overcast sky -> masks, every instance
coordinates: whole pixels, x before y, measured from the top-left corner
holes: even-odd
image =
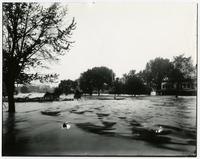
[[[123,73],[127,73],[134,68],[137,72],[145,68],[146,63],[150,60],[159,57],[172,59],[173,57],[184,53],[187,56],[192,56],[195,65],[196,61],[196,4],[186,2],[182,3],[178,2],[174,3],[153,2],[149,3],[145,2],[140,3],[132,2],[128,2],[124,3],[120,2],[111,2],[109,3],[98,2],[94,3],[68,3],[68,11],[69,19],[74,16],[77,23],[77,29],[74,30],[72,38],[75,42],[73,47],[66,55],[62,57],[59,63],[52,65],[50,72],[55,72],[60,74],[59,79],[71,79],[73,80],[79,78],[80,74],[90,68],[97,66],[106,66],[112,69],[116,74],[116,76],[121,77]]]

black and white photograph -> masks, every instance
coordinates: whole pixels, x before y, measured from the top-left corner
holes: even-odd
[[[180,1],[175,0],[139,1],[92,1],[87,0],[83,1],[61,1],[57,2],[45,1],[17,1],[1,2],[2,12],[1,30],[2,34],[1,51],[1,104],[1,121],[2,125],[1,148],[1,157],[119,157],[197,157],[197,121],[198,117],[197,108],[197,94],[198,46],[198,2],[186,0]]]

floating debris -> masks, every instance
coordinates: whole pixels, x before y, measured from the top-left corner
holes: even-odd
[[[110,114],[101,113],[97,113],[95,114],[99,117],[109,116]]]
[[[116,98],[113,100],[124,100],[126,98]]]
[[[60,115],[60,111],[51,111],[47,110],[45,111],[41,111],[42,114],[52,116],[56,116]]]
[[[66,122],[62,124],[62,128],[65,129],[70,129],[71,127],[70,122]]]
[[[113,98],[97,98],[97,100],[113,100]]]
[[[86,112],[84,111],[71,110],[70,112],[72,113],[79,114],[84,114]]]
[[[74,101],[73,97],[72,99],[66,98],[61,101]]]
[[[162,132],[163,130],[164,129],[160,126],[159,128],[154,131],[158,134]]]

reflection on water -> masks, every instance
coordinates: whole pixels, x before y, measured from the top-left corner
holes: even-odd
[[[2,149],[3,155],[7,155],[8,154],[12,156],[13,155],[23,155],[23,152],[26,151],[26,143],[28,142],[28,138],[25,136],[21,137],[17,135],[21,133],[22,130],[16,129],[17,125],[17,124],[21,124],[19,123],[24,121],[20,119],[18,120],[15,114],[13,113],[9,113],[4,123],[3,124],[3,145]]]
[[[183,97],[177,98],[168,96],[164,97],[155,96],[153,97],[137,97],[127,98],[123,100],[93,100],[83,99],[79,101],[43,103],[17,103],[17,113],[14,115],[3,112],[3,154],[15,155],[27,151],[28,147],[26,144],[31,138],[31,134],[35,131],[42,131],[45,124],[50,126],[48,127],[50,131],[54,131],[51,124],[58,122],[62,123],[66,119],[82,130],[89,133],[112,137],[115,138],[121,138],[125,140],[132,140],[143,141],[153,147],[157,147],[174,151],[188,151],[189,155],[195,155],[194,153],[196,149],[196,97]],[[30,129],[30,126],[35,128],[36,130]],[[42,143],[42,138],[40,142]]]

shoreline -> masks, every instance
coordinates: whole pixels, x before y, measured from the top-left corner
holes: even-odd
[[[97,94],[93,94],[92,96],[87,94],[83,94],[82,96],[82,100],[83,98],[86,99],[103,100],[123,100],[127,98],[131,98],[148,97],[153,97],[157,96],[163,97],[161,96],[170,97],[176,96],[174,95],[139,95],[133,96],[135,95],[130,95],[126,94],[116,95],[116,98],[114,94],[101,94],[100,96]],[[46,102],[55,102],[53,101],[59,102],[66,101],[70,101],[77,100],[73,98],[73,94],[68,94],[70,95],[65,95],[65,98],[61,98],[54,100],[45,99],[42,97],[27,98],[25,97],[15,97],[15,102],[17,103],[34,102],[41,102],[39,103]],[[181,95],[178,97],[198,97],[195,95]],[[8,98],[2,97],[2,101],[4,102],[8,102]],[[31,93],[26,93],[28,94],[24,94],[24,95],[31,94]],[[34,93],[34,92],[32,93],[33,95]],[[71,97],[68,97],[69,96]]]

